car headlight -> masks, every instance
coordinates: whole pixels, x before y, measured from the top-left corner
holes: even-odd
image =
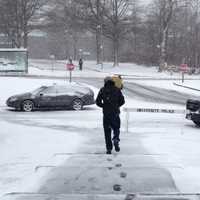
[[[11,101],[16,101],[18,99],[16,97],[12,97],[8,100],[10,101],[13,102]]]

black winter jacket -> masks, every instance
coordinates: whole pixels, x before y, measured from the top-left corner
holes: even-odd
[[[101,88],[96,99],[96,105],[103,108],[103,114],[106,115],[118,114],[120,113],[120,109],[119,109],[125,102],[124,97],[122,94],[121,90],[116,87],[115,86],[113,81],[110,80],[105,83],[103,88]]]

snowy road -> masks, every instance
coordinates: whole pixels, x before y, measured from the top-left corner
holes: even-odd
[[[178,104],[185,105],[186,100],[190,98],[197,99],[197,97],[193,95],[190,95],[182,93],[176,91],[163,89],[158,87],[146,86],[140,84],[134,83],[129,83],[125,82],[125,94],[133,98],[138,98],[138,97],[144,100],[152,102],[163,103]]]
[[[190,98],[197,99],[199,98],[196,95],[186,94],[182,92],[178,92],[174,90],[170,90],[164,89],[157,87],[147,86],[133,82],[128,81],[124,80],[124,88],[123,92],[127,97],[135,99],[144,100],[148,102],[165,103],[185,105],[186,100]],[[98,88],[102,87],[103,83],[102,79],[95,78],[97,79],[89,78],[75,78],[75,81],[80,82],[81,82],[92,85]]]

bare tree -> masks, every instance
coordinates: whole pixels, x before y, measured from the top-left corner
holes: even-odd
[[[120,40],[125,37],[125,36],[131,29],[131,19],[130,21],[131,13],[130,9],[131,7],[131,0],[75,0],[76,5],[81,5],[79,13],[83,13],[81,16],[83,21],[81,22],[87,25],[88,29],[96,34],[97,58],[97,63],[100,63],[100,57],[102,57],[103,40],[103,36],[110,39],[113,44],[113,54],[114,66],[117,66],[119,61],[119,50]]]
[[[76,1],[64,0],[56,0],[58,1],[54,1],[54,8],[47,12],[47,24],[48,24],[47,28],[49,32],[58,32],[63,34],[64,42],[66,47],[65,52],[67,57],[71,57],[70,52],[72,52],[68,50],[69,46],[69,41],[68,43],[69,37],[72,42],[72,46],[71,47],[73,53],[73,59],[77,59],[78,55],[78,47],[77,45],[80,38],[86,29],[85,23],[81,23],[83,22],[82,12],[78,12],[82,9],[78,6],[81,6]]]
[[[144,58],[143,54],[144,53],[140,54],[140,50],[142,46],[145,42],[144,39],[142,17],[141,18],[143,11],[143,7],[141,6],[140,5],[138,0],[133,0],[131,3],[131,7],[129,11],[132,14],[128,17],[130,24],[130,25],[128,29],[128,33],[124,35],[124,39],[123,40],[124,44],[121,49],[122,49],[123,47],[124,51],[120,50],[120,61],[121,59],[124,61],[130,61],[139,62],[142,56]]]
[[[96,35],[96,54],[97,64],[101,64],[103,61],[103,21],[104,11],[106,0],[75,0],[76,4],[80,6],[79,15],[76,16],[77,18],[82,19],[82,23],[86,25],[88,29],[89,30]],[[83,14],[80,15],[80,12],[81,13]]]
[[[97,57],[97,64],[101,64],[103,61],[103,37],[102,33],[103,29],[102,25],[103,21],[103,12],[105,4],[105,0],[104,1],[100,0],[96,0],[95,3],[95,7],[93,4],[91,0],[88,0],[91,11],[93,14],[96,20],[96,41]]]
[[[28,35],[32,29],[34,17],[36,17],[37,11],[48,1],[46,0],[5,0],[7,1],[2,0],[1,2],[0,0],[0,7],[1,11],[0,15],[1,27],[2,32],[9,38],[12,43],[12,46],[15,47],[19,48],[22,46],[27,49],[28,43]]]
[[[158,6],[159,10],[160,23],[161,29],[161,34],[160,51],[160,60],[159,71],[162,71],[164,67],[166,60],[166,54],[167,44],[168,34],[170,23],[172,19],[174,9],[176,1],[177,0],[160,0],[156,2]]]
[[[194,23],[190,23],[191,35],[192,35],[191,42],[192,46],[191,51],[193,55],[189,57],[193,58],[193,62],[190,62],[191,65],[195,67],[199,66],[200,62],[200,44],[199,46],[200,40],[200,27],[199,29],[200,23],[200,14],[199,16],[200,8],[200,1],[198,0],[192,0],[191,2],[190,0],[190,5],[193,12],[192,11],[191,19],[193,22]]]
[[[170,32],[171,36],[168,40],[168,59],[176,63],[186,62],[191,67],[200,65],[199,64],[200,58],[199,52],[200,48],[199,46],[200,38],[200,32],[199,28],[200,22],[199,9],[200,1],[198,0],[183,0],[181,1],[177,1],[177,8],[175,14],[173,18],[173,23],[171,23],[171,25]]]
[[[105,36],[111,39],[113,43],[114,66],[118,66],[119,60],[119,49],[120,41],[131,29],[131,19],[130,21],[131,14],[130,10],[129,10],[131,6],[131,1],[125,0],[108,0],[106,3],[105,8],[104,19],[103,28]]]

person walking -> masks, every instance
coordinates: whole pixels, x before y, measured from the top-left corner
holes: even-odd
[[[81,57],[79,60],[79,70],[82,70],[83,64],[83,59]]]
[[[104,87],[101,88],[97,96],[96,101],[96,105],[102,108],[103,110],[103,124],[104,132],[107,154],[111,154],[114,143],[115,151],[117,152],[121,151],[120,150],[119,144],[120,138],[119,139],[120,133],[120,108],[125,102],[124,97],[120,89],[116,87],[114,82],[111,77],[106,77],[104,80]],[[111,133],[113,130],[113,137],[112,139]],[[113,139],[113,144],[112,142]]]

